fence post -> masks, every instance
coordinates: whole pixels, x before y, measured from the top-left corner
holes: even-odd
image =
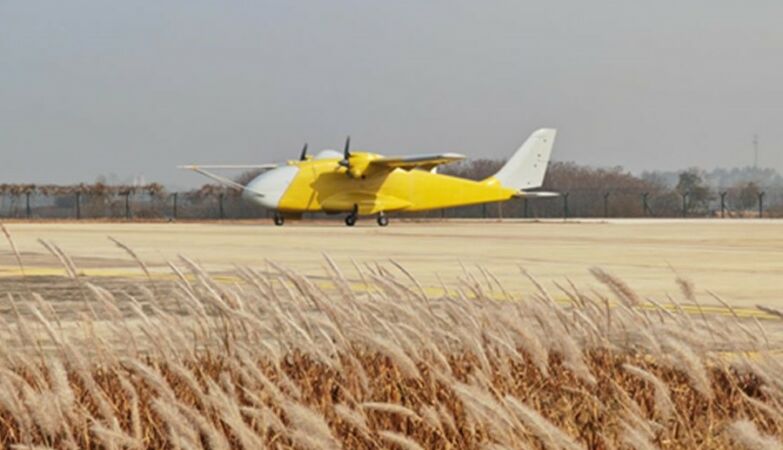
[[[502,220],[503,218],[503,202],[499,202],[497,203],[498,209],[498,219]]]
[[[648,202],[648,198],[649,194],[650,193],[646,192],[642,194],[643,209],[643,213],[645,217],[649,216],[650,214],[650,210]]]
[[[681,194],[682,198],[682,216],[683,218],[687,217],[687,209],[688,205],[687,203],[687,199],[689,195],[689,191]]]
[[[610,192],[606,192],[603,196],[604,213],[604,217],[607,218],[609,217],[609,212],[608,201],[610,194]]]
[[[78,190],[75,194],[76,204],[76,219],[79,220],[81,219],[80,200],[81,194]]]
[[[154,190],[150,189],[147,193],[148,201],[149,208],[153,215],[157,212],[157,211],[155,199],[155,194]]]
[[[524,197],[526,198],[523,198],[523,216],[524,218],[528,218],[528,198]]]
[[[219,196],[219,217],[221,220],[225,218],[224,213],[224,193],[220,193]]]
[[[726,204],[725,201],[727,194],[725,191],[720,193],[720,197],[721,207],[720,205],[721,211],[721,218],[725,218],[725,208]]]
[[[130,195],[130,191],[128,191],[124,193],[125,197],[125,217],[128,221],[131,217],[130,204],[129,199]]]
[[[759,192],[758,197],[759,218],[763,218],[763,199],[765,195],[765,192],[761,191],[763,192]]]
[[[173,209],[172,214],[173,212],[173,219],[177,220],[177,208],[178,192],[177,194],[176,192],[172,194],[173,200]]]
[[[487,217],[487,208],[486,203],[483,203],[482,206],[482,214],[484,219],[488,218]]]
[[[570,194],[571,193],[567,192],[563,194],[564,205],[563,216],[564,220],[568,219],[569,215],[568,200],[568,198]]]
[[[441,211],[441,219],[444,219],[445,217],[445,213],[446,209],[445,208],[441,208],[440,213]]]
[[[26,198],[26,216],[29,220],[31,217],[31,205],[30,200],[31,194],[30,190],[25,192]]]

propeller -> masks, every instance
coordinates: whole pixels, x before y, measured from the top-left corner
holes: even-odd
[[[348,176],[351,176],[350,167],[350,136],[347,136],[346,143],[345,143],[343,159],[338,163],[347,169]]]
[[[306,160],[308,144],[306,143],[305,143],[300,156],[300,161],[304,161]]]

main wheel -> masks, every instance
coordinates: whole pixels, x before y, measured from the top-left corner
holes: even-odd
[[[384,227],[388,225],[389,224],[389,220],[387,215],[383,214],[379,214],[379,216],[377,218],[377,222],[379,226]]]
[[[282,226],[284,223],[284,217],[280,214],[275,214],[274,217],[274,224],[277,226]]]
[[[353,214],[349,214],[345,219],[345,224],[348,226],[354,226],[357,220],[357,216]]]

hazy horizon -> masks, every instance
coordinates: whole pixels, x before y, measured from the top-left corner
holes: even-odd
[[[754,134],[759,136],[759,166],[783,171],[783,132],[776,121],[783,111],[783,86],[780,81],[783,32],[777,23],[783,12],[783,4],[765,0],[748,5],[725,1],[660,2],[642,5],[611,2],[321,2],[246,2],[172,1],[135,4],[79,0],[69,2],[8,0],[0,2],[0,153],[0,182],[72,183],[115,174],[120,181],[140,176],[174,186],[202,185],[207,179],[174,168],[183,163],[263,163],[295,159],[306,140],[312,149],[340,147],[349,133],[355,148],[389,154],[446,151],[461,152],[472,158],[504,158],[539,127],[559,128],[554,159],[596,166],[621,166],[633,171],[752,166]]]

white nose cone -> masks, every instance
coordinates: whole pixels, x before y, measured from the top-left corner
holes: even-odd
[[[246,198],[260,204],[266,208],[275,209],[279,207],[280,200],[285,192],[288,188],[298,172],[298,168],[293,166],[284,166],[266,172],[253,179],[246,187],[242,195]]]

